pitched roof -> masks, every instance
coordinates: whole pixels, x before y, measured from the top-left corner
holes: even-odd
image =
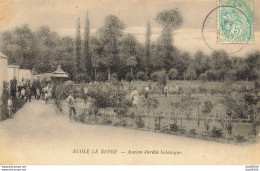
[[[2,53],[0,51],[0,58],[4,58],[8,59],[8,57]]]
[[[53,72],[52,71],[52,76],[50,77],[57,77],[55,78],[59,77],[62,78],[66,78],[69,76],[62,70],[60,65],[58,65],[57,70]]]

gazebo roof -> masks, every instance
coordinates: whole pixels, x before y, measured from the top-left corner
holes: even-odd
[[[53,72],[51,77],[60,78],[68,78],[68,75],[62,70],[60,65],[58,65],[57,70]]]

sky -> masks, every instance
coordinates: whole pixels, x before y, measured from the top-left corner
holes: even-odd
[[[145,37],[146,27],[147,21],[150,21],[152,28],[152,41],[156,41],[160,34],[161,28],[154,19],[157,13],[166,9],[177,8],[181,11],[184,21],[183,26],[179,29],[174,31],[174,45],[183,51],[187,51],[193,54],[198,50],[201,50],[209,54],[213,51],[208,47],[202,38],[202,34],[201,31],[203,22],[208,13],[217,6],[216,0],[0,0],[0,30],[1,31],[9,30],[27,23],[33,30],[37,30],[41,25],[48,25],[52,30],[57,32],[61,35],[75,37],[76,31],[76,21],[79,16],[81,20],[82,35],[83,34],[84,22],[87,11],[89,15],[91,31],[91,35],[95,35],[98,28],[102,27],[105,17],[111,14],[118,16],[127,26],[124,32],[134,34],[140,42],[145,42]],[[246,45],[220,45],[216,44],[216,25],[213,21],[204,31],[206,42],[211,45],[214,49],[224,49],[231,53],[243,47],[243,50],[234,54],[234,55],[241,56],[253,50],[259,49],[260,45],[260,15],[259,11],[254,10],[255,24],[255,30],[254,34],[255,38],[255,43],[251,43]],[[260,1],[256,0],[254,5],[254,9],[260,8]],[[212,18],[215,19],[216,15],[212,14]]]

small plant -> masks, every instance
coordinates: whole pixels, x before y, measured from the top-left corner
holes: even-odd
[[[108,118],[110,117],[105,116],[104,118],[103,116],[102,124],[107,125],[111,125],[112,124],[112,120],[110,119]]]
[[[119,126],[126,127],[127,125],[127,121],[122,119],[120,121],[115,123],[114,126],[117,126],[115,127]]]
[[[170,131],[177,132],[179,130],[179,126],[175,123],[174,124],[170,124],[169,127],[170,127]]]
[[[87,113],[85,111],[83,112],[78,116],[78,120],[83,123],[84,123],[87,115]]]
[[[211,137],[215,138],[219,138],[222,137],[223,133],[222,129],[217,127],[213,127],[211,131]]]
[[[181,134],[186,134],[186,130],[185,127],[181,127],[179,131],[180,131]]]
[[[197,134],[196,129],[190,129],[189,135],[190,134],[192,136],[196,136]]]
[[[206,137],[210,135],[210,132],[208,131],[203,131],[201,135],[202,137]]]
[[[135,121],[135,123],[138,129],[139,128],[143,128],[145,125],[143,120],[141,116],[138,116]]]
[[[235,136],[236,142],[240,143],[243,142],[247,141],[246,140],[245,137],[238,134]]]
[[[169,132],[170,130],[168,126],[162,126],[161,131],[162,132]]]
[[[132,113],[128,116],[132,119],[136,118],[135,117],[135,113],[134,112],[130,112]]]

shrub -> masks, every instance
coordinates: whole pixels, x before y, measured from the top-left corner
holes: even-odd
[[[133,75],[129,72],[126,74],[126,80],[130,82],[134,79]]]
[[[26,100],[24,99],[17,99],[13,101],[13,109],[14,111],[12,112],[15,112],[19,110],[19,109],[23,107],[23,106],[26,102]]]
[[[85,111],[83,112],[78,116],[78,120],[83,123],[84,123],[87,115],[87,113]]]
[[[206,96],[207,92],[207,88],[206,90],[205,86],[201,85],[199,87],[199,93],[201,94],[205,94]]]
[[[135,121],[135,123],[138,129],[139,128],[143,128],[145,125],[143,120],[141,116],[138,116]]]
[[[179,126],[175,123],[174,124],[170,124],[169,126],[171,131],[176,132],[179,130]]]
[[[96,81],[106,81],[108,79],[108,75],[105,73],[99,72],[101,73],[97,73],[96,76]]]
[[[110,120],[108,116],[104,116],[102,122],[102,124],[107,125],[111,125],[112,124],[112,120],[111,119]]]
[[[199,80],[206,81],[207,81],[207,75],[205,73],[201,73],[199,77]]]
[[[161,131],[162,132],[169,132],[170,131],[168,126],[162,126]]]
[[[246,140],[244,136],[238,134],[238,135],[235,136],[236,142],[241,143],[241,142],[245,142]]]
[[[172,68],[173,69],[170,69],[168,73],[170,81],[171,80],[176,80],[178,75],[178,71],[176,69]]]
[[[179,130],[181,134],[186,134],[186,130],[185,127],[181,127],[183,128],[179,128],[181,129]]]
[[[223,133],[222,129],[217,127],[213,127],[211,131],[211,137],[215,138],[219,138],[222,137]]]
[[[190,129],[189,135],[190,134],[192,136],[196,136],[197,135],[196,130],[197,129]]]
[[[196,72],[193,68],[189,67],[188,67],[186,71],[184,73],[184,78],[190,80],[194,80],[196,77]]]
[[[76,83],[87,82],[87,83],[92,81],[91,76],[88,74],[82,73],[77,74],[74,78],[74,80]]]
[[[8,112],[8,107],[9,91],[8,84],[7,82],[3,82],[3,88],[1,98],[1,111],[0,120],[2,120],[7,119],[9,115]]]
[[[202,137],[206,137],[210,135],[210,132],[208,131],[203,131],[201,135]]]
[[[167,83],[167,75],[165,70],[160,70],[162,71],[157,71],[151,74],[151,79],[155,82],[157,82],[157,85],[160,86],[165,86]]]
[[[146,80],[146,76],[144,72],[139,72],[136,74],[136,78],[139,80],[143,80],[142,81]]]
[[[208,70],[207,72],[206,70],[206,74],[205,72],[207,79],[207,80],[212,81],[216,80],[217,79],[216,72],[213,70]]]
[[[114,126],[119,126],[126,127],[127,125],[127,121],[125,120],[120,120],[120,121],[115,123]]]

